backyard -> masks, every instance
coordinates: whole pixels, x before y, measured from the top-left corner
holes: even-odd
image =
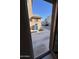
[[[34,52],[34,56],[36,57],[48,51],[49,49],[49,43],[50,31],[50,27],[48,26],[43,26],[43,31],[34,33],[31,33],[32,39],[33,48]]]

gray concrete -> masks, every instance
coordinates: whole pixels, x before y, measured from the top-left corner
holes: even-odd
[[[53,59],[52,55],[50,54],[48,55],[41,59]]]
[[[31,36],[32,34],[32,41],[34,54],[34,57],[36,57],[48,51],[49,49],[49,40],[50,34],[50,30],[44,28],[44,31],[36,33],[32,33]]]

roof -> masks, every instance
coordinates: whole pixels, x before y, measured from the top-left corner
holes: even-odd
[[[41,19],[42,17],[34,15],[30,18],[33,19]]]

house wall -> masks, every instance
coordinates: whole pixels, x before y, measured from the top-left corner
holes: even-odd
[[[51,24],[52,16],[48,16],[46,20],[46,21],[50,26]]]
[[[27,0],[27,4],[28,10],[29,19],[33,16],[32,11],[32,0]],[[29,20],[30,24],[30,29],[32,32],[33,27],[35,24],[35,19],[31,19],[32,21]],[[38,19],[37,23],[38,27],[38,31],[41,27],[41,19]]]
[[[38,30],[42,29],[41,28],[41,19],[38,19],[38,23],[37,21],[38,25]]]
[[[32,31],[33,27],[35,24],[36,23],[38,27],[38,30],[42,29],[41,28],[41,19],[32,19],[32,21],[30,21],[30,23],[31,33],[33,30]]]
[[[31,22],[30,20],[30,31],[32,32],[34,28],[34,20],[33,18]]]
[[[32,15],[32,0],[27,0],[27,4],[28,8],[29,20]]]

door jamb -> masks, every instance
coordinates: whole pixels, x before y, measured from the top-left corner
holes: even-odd
[[[54,46],[55,38],[54,40],[55,36],[56,24],[58,12],[58,1],[55,1],[51,3],[53,3],[53,9],[52,16],[51,25],[50,38],[49,49],[53,55],[55,55],[54,51],[51,50],[55,47]],[[55,57],[56,59],[58,58],[56,57]]]

